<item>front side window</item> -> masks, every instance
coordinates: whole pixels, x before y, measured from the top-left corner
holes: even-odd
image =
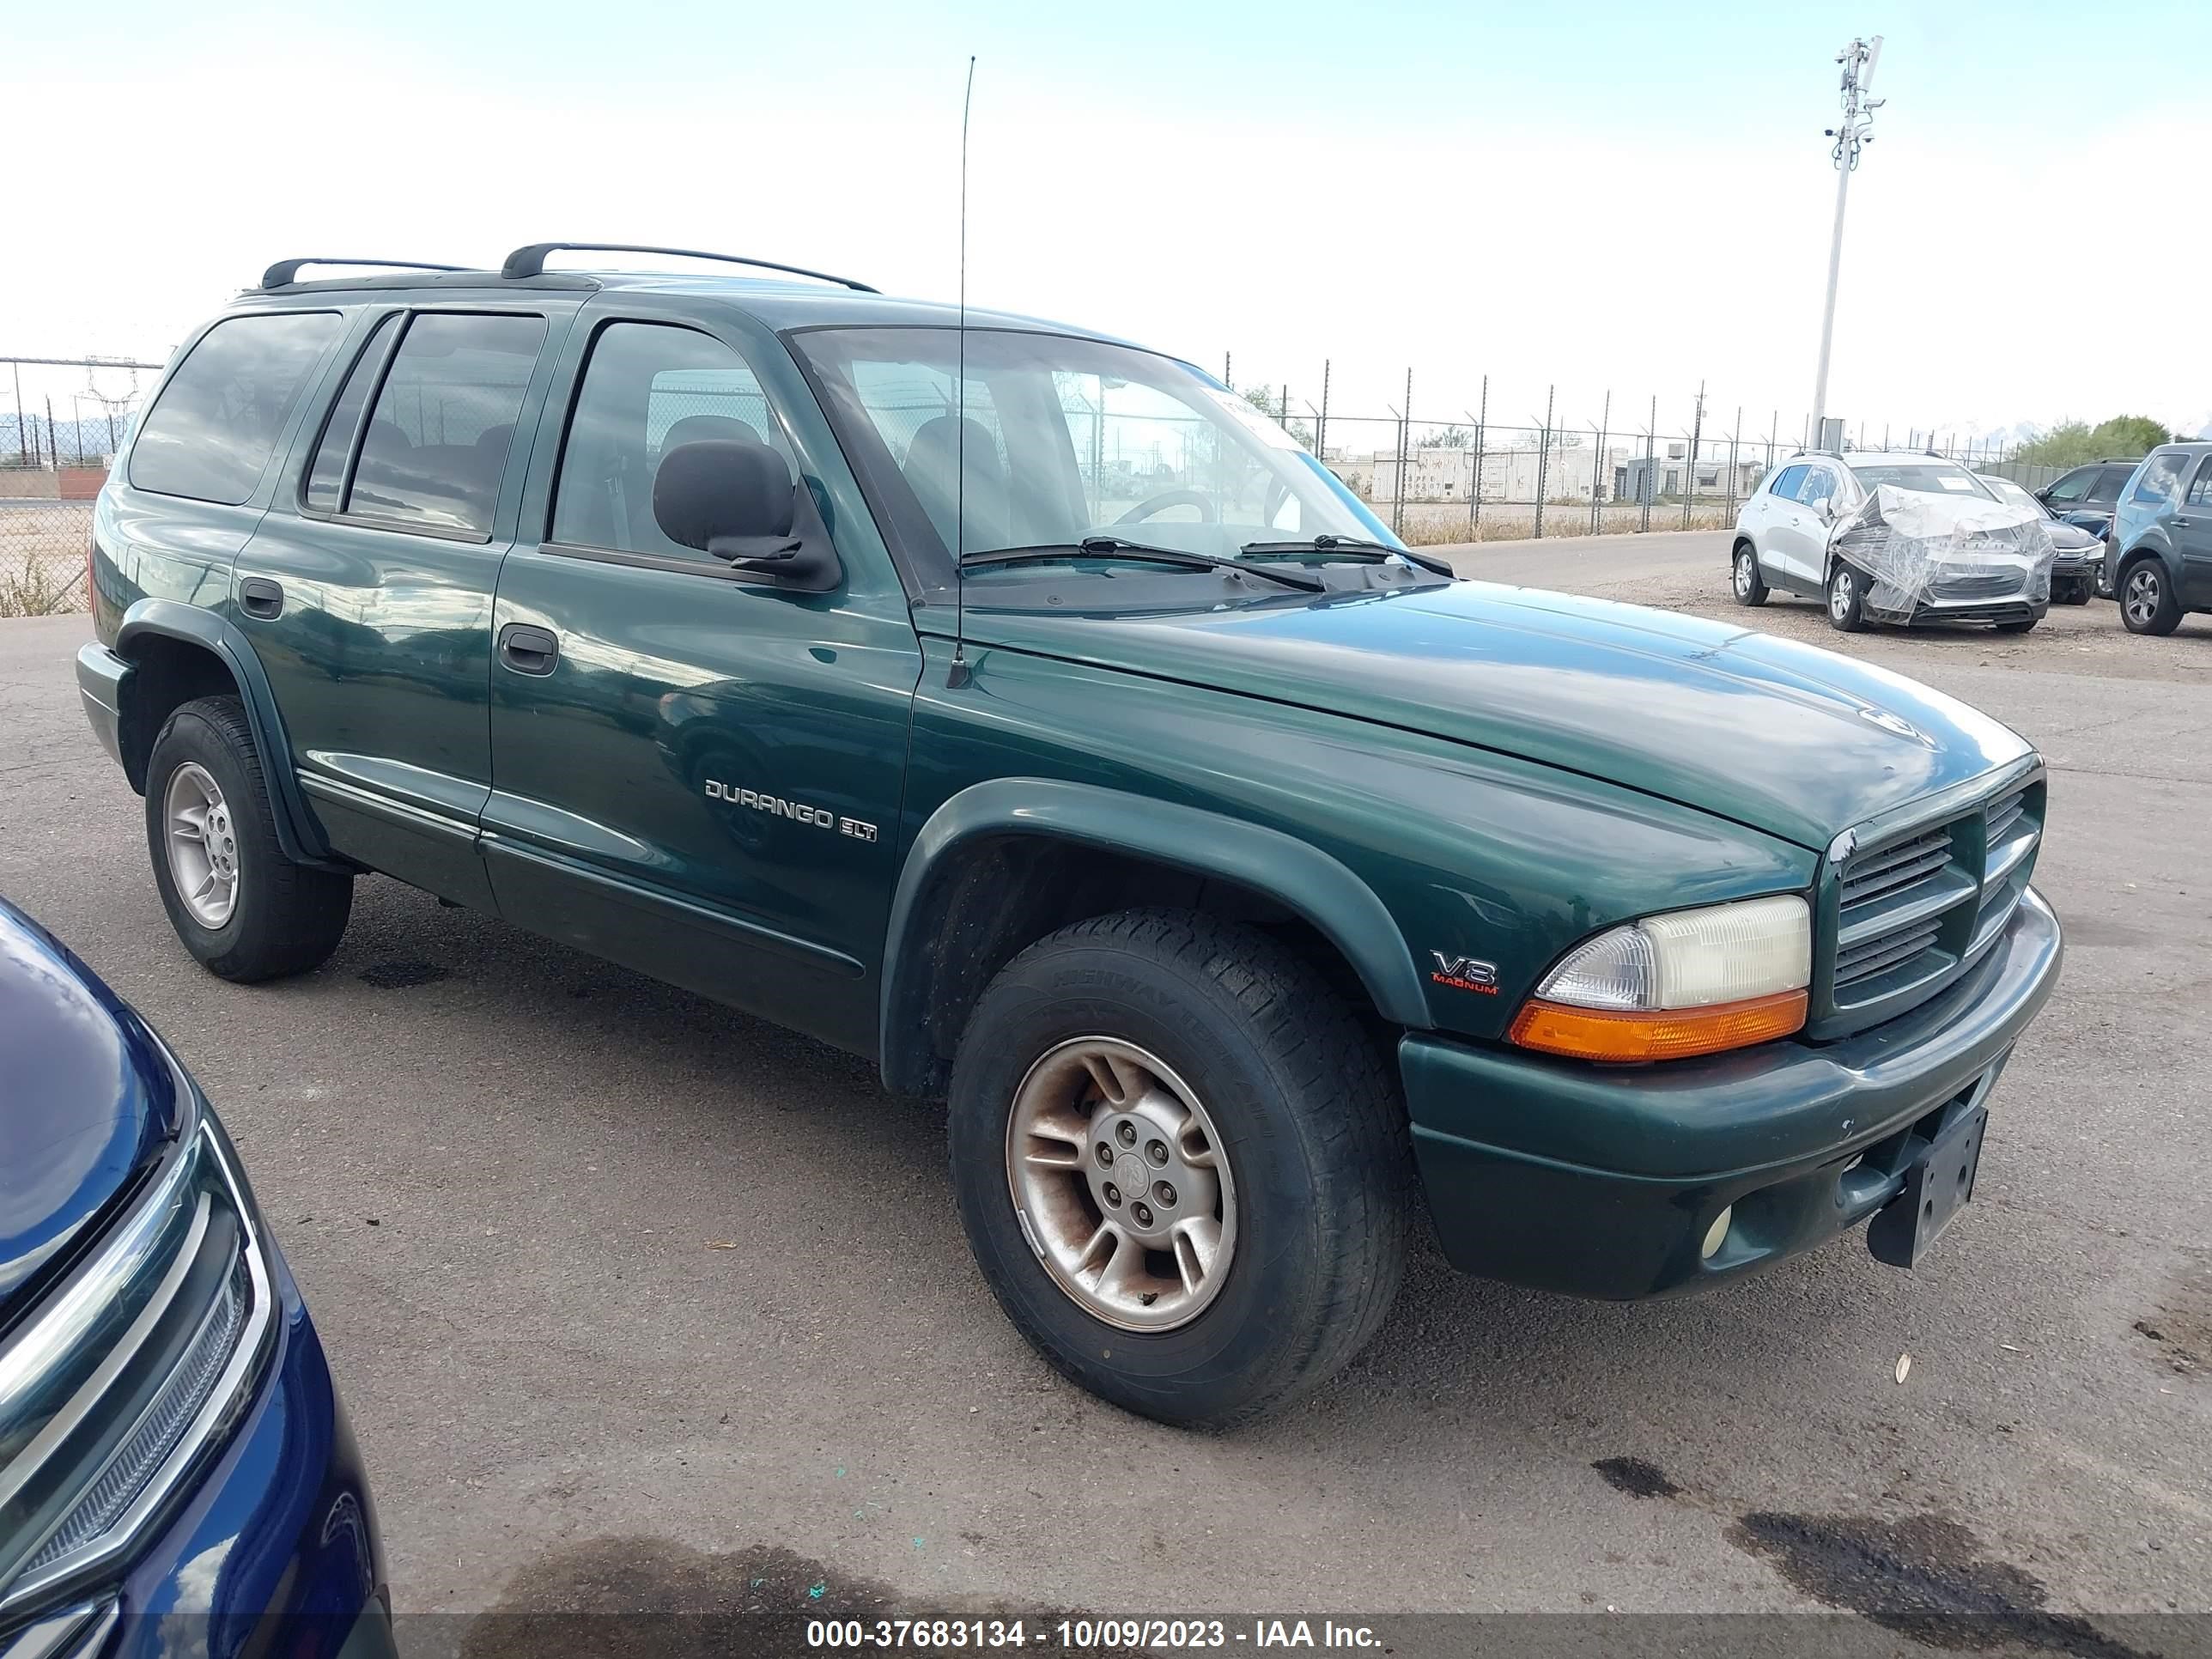
[[[520,410],[545,334],[544,319],[532,315],[425,313],[411,318],[374,404],[342,511],[398,528],[483,539],[488,537]]]
[[[1800,489],[1799,498],[1804,504],[1816,507],[1828,501],[1837,492],[1837,480],[1832,471],[1825,467],[1814,466],[1808,469],[1806,477]]]
[[[138,431],[128,463],[129,482],[139,489],[226,505],[241,504],[251,497],[317,363],[343,331],[344,319],[335,312],[241,316],[227,319],[207,331],[169,380]]]
[[[825,404],[848,450],[868,456],[867,472],[909,510],[893,514],[926,543],[925,555],[1071,545],[1103,535],[1209,556],[1234,557],[1250,544],[1322,535],[1395,545],[1388,530],[1333,476],[1268,417],[1182,363],[1127,346],[1049,334],[983,328],[965,333],[965,380],[960,378],[962,337],[953,329],[856,328],[801,331],[790,338],[826,391]]]
[[[593,343],[563,444],[550,538],[557,543],[719,564],[708,553],[675,543],[662,532],[653,512],[653,484],[662,459],[681,445],[706,441],[739,441],[775,447],[789,466],[780,426],[755,374],[730,346],[691,328],[661,324],[619,322],[606,325]]]
[[[2052,485],[2048,492],[2048,499],[2054,503],[2069,504],[2078,502],[2087,497],[2093,486],[2100,477],[2100,469],[2086,467],[2067,474]]]

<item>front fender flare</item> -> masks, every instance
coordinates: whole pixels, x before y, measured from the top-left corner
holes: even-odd
[[[288,860],[321,867],[346,868],[333,862],[325,838],[299,786],[289,746],[271,688],[252,644],[236,627],[210,609],[172,600],[143,597],[125,610],[112,648],[118,656],[132,661],[134,643],[153,636],[173,639],[206,649],[223,664],[237,685],[269,790],[276,841]]]
[[[1397,1024],[1419,1029],[1431,1024],[1425,987],[1399,925],[1366,883],[1331,854],[1284,832],[1201,809],[1087,784],[1039,778],[1002,778],[974,785],[945,799],[921,827],[903,863],[890,913],[880,1003],[880,1052],[885,1084],[895,1090],[910,1087],[902,1054],[919,1036],[922,941],[915,937],[934,877],[950,866],[949,854],[978,836],[1015,835],[1073,842],[1150,859],[1203,876],[1228,880],[1263,894],[1307,921],[1332,942],[1354,969],[1380,1014]]]

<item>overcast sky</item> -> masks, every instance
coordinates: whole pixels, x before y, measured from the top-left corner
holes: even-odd
[[[978,54],[970,190],[969,299],[1108,330],[1314,399],[1330,358],[1333,417],[1400,404],[1410,365],[1416,416],[1461,418],[1488,374],[1492,422],[1534,420],[1555,382],[1562,422],[1593,422],[1610,390],[1616,418],[1682,424],[1703,378],[1710,427],[1796,432],[1810,399],[1834,182],[1821,130],[1836,117],[1836,50],[1854,33],[1884,33],[1875,141],[1852,185],[1830,409],[1871,428],[1998,426],[2136,411],[2191,428],[2212,419],[2212,337],[2203,300],[2212,272],[2212,68],[2202,0],[2109,0],[2103,5],[1797,0],[1787,4],[1243,0],[1115,4],[483,4],[475,0],[368,0],[343,14],[120,0],[98,7],[17,9],[0,65],[11,156],[0,272],[0,353],[161,355],[275,257],[322,252],[494,263],[512,245],[562,236],[715,247],[848,272],[890,290],[951,298],[956,288],[958,116],[967,54]]]

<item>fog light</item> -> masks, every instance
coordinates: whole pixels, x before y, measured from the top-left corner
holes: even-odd
[[[1701,1246],[1701,1258],[1709,1261],[1718,1253],[1726,1241],[1732,1223],[1732,1206],[1723,1208],[1715,1218],[1704,1237]]]

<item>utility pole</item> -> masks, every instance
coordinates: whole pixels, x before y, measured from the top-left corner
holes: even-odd
[[[1817,448],[1821,443],[1849,178],[1859,163],[1862,148],[1871,142],[1870,128],[1874,112],[1885,101],[1867,96],[1883,42],[1879,34],[1869,41],[1855,38],[1836,58],[1842,65],[1841,97],[1844,117],[1841,125],[1826,131],[1833,142],[1831,159],[1839,175],[1808,444]]]

